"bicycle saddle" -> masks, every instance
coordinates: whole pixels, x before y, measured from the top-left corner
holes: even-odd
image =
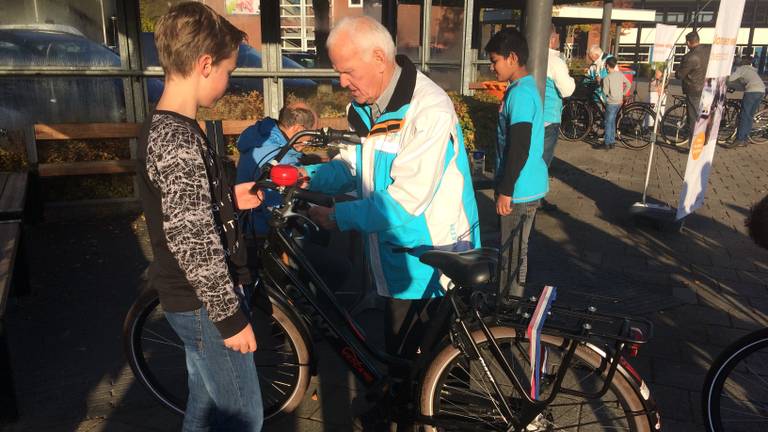
[[[453,281],[457,286],[470,287],[484,284],[489,282],[494,274],[498,258],[498,250],[493,248],[480,248],[462,252],[452,252],[435,250],[426,252],[420,256],[420,261],[438,269]]]

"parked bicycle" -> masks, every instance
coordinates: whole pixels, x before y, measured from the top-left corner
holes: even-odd
[[[496,271],[497,249],[484,248],[462,252],[429,251],[420,256],[421,261],[438,269],[451,280],[420,345],[421,353],[414,362],[389,355],[370,343],[359,326],[339,302],[299,247],[294,234],[313,227],[312,222],[296,210],[304,202],[328,206],[334,203],[332,197],[303,190],[297,168],[268,164],[258,187],[279,190],[283,203],[271,209],[268,237],[259,250],[261,263],[258,286],[268,296],[272,312],[257,308],[254,327],[259,345],[254,357],[259,372],[266,420],[295,409],[303,398],[318,361],[313,336],[325,340],[367,388],[371,398],[387,397],[391,383],[385,370],[390,366],[406,366],[411,374],[404,398],[391,398],[411,402],[393,406],[389,414],[394,420],[409,419],[425,425],[426,430],[507,431],[542,431],[579,429],[648,431],[660,429],[656,405],[647,386],[623,356],[647,341],[654,329],[648,320],[598,312],[592,308],[553,307],[540,341],[547,358],[541,362],[540,397],[535,400],[529,396],[528,353],[531,343],[525,331],[538,299],[519,299],[506,309],[498,311],[495,299],[497,290],[492,281]],[[165,320],[155,292],[145,291],[130,309],[124,324],[124,343],[129,363],[137,379],[163,406],[182,414],[187,393],[183,347]],[[288,150],[296,139],[309,135],[321,144],[346,136],[333,130],[299,132],[283,149]]]
[[[709,369],[702,392],[702,406],[707,432],[768,431],[768,386],[766,382],[768,363],[768,328],[758,330],[739,339],[724,350]]]
[[[686,143],[690,138],[690,128],[687,117],[687,102],[685,96],[670,95],[674,101],[671,107],[666,110],[662,118],[661,133],[667,143],[674,145],[680,145]],[[718,144],[726,148],[732,147],[740,119],[741,109],[741,100],[727,99],[724,106],[717,140]],[[768,106],[764,100],[761,104],[762,109],[755,114],[753,122],[753,128],[748,138],[751,143],[759,144],[768,141]]]
[[[580,96],[568,98],[564,102],[560,127],[560,135],[563,139],[571,141],[579,141],[591,135],[595,137],[599,137],[604,126],[605,108],[603,101],[592,97],[594,90],[594,86],[581,86],[588,90],[579,92]],[[630,99],[623,104],[617,116],[616,139],[629,149],[640,150],[650,145],[653,128],[649,120],[655,115],[649,104],[634,101]]]

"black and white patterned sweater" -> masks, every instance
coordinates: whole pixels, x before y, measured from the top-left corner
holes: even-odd
[[[183,312],[199,309],[203,304],[223,338],[228,338],[243,329],[248,322],[239,305],[239,299],[234,290],[235,284],[250,283],[250,276],[246,266],[245,247],[241,247],[240,235],[230,186],[219,161],[197,122],[178,113],[167,111],[154,111],[146,122],[139,140],[138,153],[138,184],[154,255],[149,271],[149,284],[159,292],[161,305],[168,312]]]

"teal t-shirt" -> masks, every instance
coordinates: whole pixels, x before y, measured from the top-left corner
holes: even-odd
[[[544,197],[548,190],[548,173],[546,164],[542,157],[543,152],[544,132],[543,105],[533,76],[527,75],[517,80],[510,82],[499,110],[499,118],[497,127],[496,180],[500,179],[504,167],[503,157],[506,153],[508,126],[518,123],[531,123],[531,134],[530,143],[519,143],[529,147],[528,158],[515,183],[512,199],[514,203],[530,202]]]

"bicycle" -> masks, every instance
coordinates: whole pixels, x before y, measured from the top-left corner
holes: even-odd
[[[687,109],[687,101],[685,96],[674,95],[670,95],[675,101],[671,107],[667,109],[662,117],[661,131],[664,138],[667,143],[678,146],[687,142],[690,138],[690,125],[688,124]],[[738,125],[740,120],[741,106],[741,101],[733,99],[726,99],[723,109],[720,125],[718,131],[717,143],[725,148],[730,148],[737,131]]]
[[[702,406],[707,432],[746,431],[765,431],[768,427],[768,409],[765,365],[768,358],[768,327],[753,332],[739,339],[728,347],[719,355],[710,368],[706,377],[702,392]]]
[[[564,139],[570,141],[579,141],[591,134],[597,136],[604,123],[605,104],[601,101],[597,101],[593,98],[581,96],[566,99],[563,106],[560,136]],[[654,112],[649,105],[630,99],[623,104],[617,116],[616,138],[629,149],[640,150],[650,145],[653,128],[649,126],[648,119],[654,117]],[[589,89],[591,86],[581,86]],[[587,90],[587,95],[592,94]]]
[[[492,285],[498,251],[484,248],[461,252],[427,251],[419,259],[439,270],[451,280],[448,290],[439,299],[435,318],[431,319],[420,347],[421,354],[413,361],[389,355],[371,345],[358,325],[342,306],[295,242],[294,233],[297,227],[314,225],[295,209],[302,202],[331,206],[333,198],[301,189],[298,171],[293,167],[268,164],[264,173],[270,179],[257,182],[258,187],[280,191],[283,204],[273,208],[267,239],[259,250],[262,265],[258,280],[272,304],[272,313],[259,318],[264,325],[254,325],[259,346],[255,358],[260,376],[267,420],[295,409],[303,398],[311,375],[316,371],[317,360],[312,336],[325,339],[367,389],[371,398],[388,397],[392,382],[384,371],[389,366],[404,366],[412,373],[403,389],[408,402],[393,406],[389,415],[394,419],[408,419],[423,424],[427,430],[545,430],[592,425],[640,431],[658,430],[659,416],[649,389],[624,358],[625,353],[646,342],[652,333],[652,324],[647,320],[553,305],[549,326],[545,326],[541,340],[548,355],[541,381],[542,398],[534,400],[529,396],[521,378],[529,342],[524,331],[537,299],[517,299],[511,310],[499,311],[495,306],[496,288]],[[125,320],[123,337],[129,364],[138,379],[163,406],[183,414],[186,395],[184,349],[167,327],[155,293],[146,291],[131,309]],[[284,149],[303,136],[311,136],[326,145],[330,139],[347,136],[332,130],[299,132]]]

